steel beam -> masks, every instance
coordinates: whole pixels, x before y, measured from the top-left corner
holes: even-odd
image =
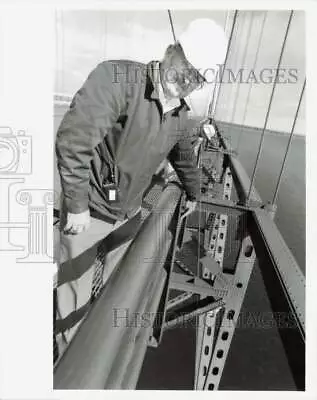
[[[252,228],[251,236],[258,253],[262,255],[264,259],[270,261],[282,286],[284,292],[292,310],[294,310],[302,337],[305,338],[305,278],[295,259],[276,226],[273,220],[274,216],[274,209],[271,213],[263,209],[256,207],[252,209],[252,214],[248,213],[249,220]],[[238,159],[228,156],[229,160],[235,180],[235,184],[239,187],[245,201],[250,188],[251,182],[247,174]],[[262,201],[260,196],[253,186],[250,197],[253,202],[261,203]],[[229,142],[222,138],[223,144],[227,150],[231,149]]]
[[[275,271],[281,283],[291,307],[295,311],[298,321],[298,325],[302,335],[305,336],[305,278],[298,265],[295,259],[277,228],[269,213],[265,210],[258,207],[254,207],[251,214],[247,215],[254,221],[253,228],[253,235],[257,236],[253,241],[257,248],[258,252],[262,253],[266,260],[271,260]],[[243,196],[245,201],[250,188],[251,182],[247,174],[238,159],[228,156],[235,180],[235,184],[240,187],[240,192]],[[262,201],[260,196],[253,186],[250,197],[253,202],[261,203]],[[223,143],[226,148],[230,150],[230,143],[223,138]],[[265,247],[260,245],[265,243]]]
[[[182,217],[182,213],[185,203],[186,196],[185,196],[184,192],[180,200],[178,209],[175,216],[175,230],[174,241],[171,253],[169,255],[167,271],[167,284],[166,284],[163,292],[158,310],[158,318],[154,321],[153,336],[149,344],[153,347],[157,347],[160,342],[161,342],[163,334],[163,324],[165,320],[169,301],[170,290],[171,278],[176,260],[176,256],[178,249],[179,239],[183,242],[183,238],[184,230],[182,233],[182,228],[186,223],[187,217]]]
[[[195,302],[191,305],[183,307],[182,309],[177,311],[179,315],[178,316],[176,312],[171,314],[164,323],[163,327],[164,331],[176,327],[180,325],[184,327],[185,323],[191,320],[195,317],[200,317],[198,316],[204,315],[219,309],[224,306],[225,302],[221,299],[214,301],[214,299],[210,297],[205,297],[200,300]]]
[[[281,335],[285,350],[296,384],[299,389],[304,390],[305,384],[305,278],[297,263],[274,222],[276,207],[270,203],[261,207],[255,205],[263,202],[253,186],[251,193],[252,204],[256,207],[249,207],[249,212],[246,213],[248,223],[247,228],[256,252],[258,261],[271,303],[273,309],[277,310],[277,317],[281,311],[288,310],[287,314],[291,319],[294,318],[294,322],[288,321],[285,325],[297,326],[298,329],[279,329]],[[244,169],[238,159],[228,156],[229,164],[231,167],[236,187],[241,200],[246,201],[251,182]],[[218,386],[208,385],[204,388],[209,390]],[[230,149],[230,144],[223,139],[223,144]]]
[[[246,202],[251,185],[251,181],[248,175],[239,160],[235,157],[231,155],[227,155],[230,169],[233,175],[234,181],[235,186],[238,192],[239,197],[242,201]],[[253,185],[250,195],[251,200],[250,205],[256,204],[258,203],[262,203],[262,199],[257,191]],[[230,144],[229,140],[221,136],[221,142],[224,148],[229,151],[233,151]]]
[[[196,348],[195,383],[194,386],[196,390],[202,390],[207,373],[207,366],[210,362],[212,355],[212,349],[214,348],[216,339],[216,322],[220,313],[221,307],[220,309],[207,313],[204,317],[200,317],[197,333]],[[209,253],[209,257],[214,260],[222,274],[215,274],[216,279],[214,283],[215,289],[219,289],[219,285],[221,288],[226,287],[226,295],[228,295],[228,279],[222,271],[224,255],[224,250],[226,242],[228,219],[228,214],[216,214],[216,217],[211,238],[211,241],[208,247]],[[223,190],[222,201],[230,201],[230,199],[232,188],[232,175],[230,169],[227,167],[225,174],[224,186]],[[206,271],[206,267],[204,270],[204,276],[214,276],[210,272]]]
[[[217,298],[221,298],[226,296],[228,290],[222,289],[216,289],[204,280],[197,277],[191,277],[185,274],[175,273],[174,272],[171,274],[170,289],[180,290],[181,291],[190,292],[206,296],[212,296]]]
[[[287,300],[291,309],[295,313],[297,320],[299,329],[304,340],[305,337],[305,277],[298,265],[294,257],[272,219],[268,217],[267,213],[263,210],[256,210],[249,217],[249,224],[256,252],[259,254],[259,261],[266,260],[266,264],[270,263],[273,267],[280,282]]]
[[[256,257],[250,237],[248,236],[242,241],[241,249],[238,261],[235,275],[226,300],[225,313],[222,319],[218,335],[209,365],[205,365],[206,369],[206,374],[203,386],[203,390],[217,390],[219,385],[225,363],[238,319],[242,304]]]
[[[223,200],[212,198],[202,196],[202,200],[199,204],[199,208],[200,212],[211,212],[217,214],[223,214],[235,216],[239,216],[249,211],[253,210],[253,207],[247,207],[232,201],[228,200]],[[259,202],[257,205],[258,206],[262,205]]]

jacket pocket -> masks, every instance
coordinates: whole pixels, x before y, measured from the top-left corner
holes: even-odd
[[[108,183],[110,183],[111,171],[109,164],[104,159],[102,162],[101,175],[101,177],[100,175],[102,185]]]

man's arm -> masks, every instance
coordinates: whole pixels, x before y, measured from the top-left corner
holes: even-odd
[[[197,158],[195,154],[194,149],[196,138],[193,133],[192,133],[187,130],[185,130],[180,139],[172,149],[168,155],[168,159],[171,163],[177,174],[186,192],[188,200],[193,201],[198,201],[200,197],[200,177],[199,170],[197,166]]]
[[[113,77],[112,64],[107,62],[103,62],[96,67],[89,75],[87,79],[81,88],[76,94],[73,99],[69,109],[66,113],[59,127],[56,138],[55,146],[57,158],[57,164],[60,175],[62,189],[65,200],[66,207],[69,213],[78,214],[88,210],[89,173],[90,171],[90,162],[93,156],[93,150],[103,139],[107,132],[111,128],[118,118],[123,104],[123,97],[119,83],[113,83]]]

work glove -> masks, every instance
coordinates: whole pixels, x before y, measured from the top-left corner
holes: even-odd
[[[185,206],[185,208],[181,216],[183,218],[187,217],[190,214],[195,210],[197,205],[197,201],[187,200]]]

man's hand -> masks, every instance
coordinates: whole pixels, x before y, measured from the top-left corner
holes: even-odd
[[[71,234],[78,234],[88,229],[90,224],[90,214],[89,210],[87,210],[81,213],[75,214],[68,212],[67,215],[67,223],[65,227],[64,228],[64,233]]]
[[[183,218],[189,215],[190,214],[196,209],[197,201],[191,201],[187,200],[184,212],[183,213],[181,216]]]

